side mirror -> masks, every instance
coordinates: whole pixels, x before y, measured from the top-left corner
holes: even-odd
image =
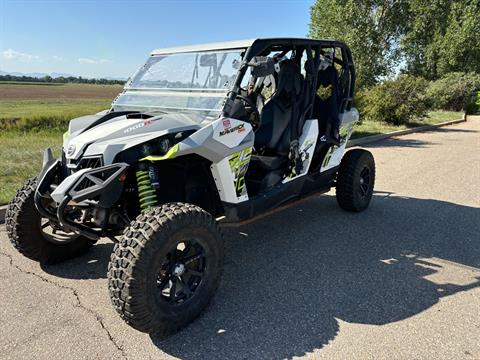
[[[252,67],[251,73],[253,76],[260,77],[264,77],[269,75],[273,75],[275,71],[275,64],[273,59],[274,58],[257,56],[252,58],[248,65]]]
[[[200,66],[203,67],[209,67],[211,66],[216,67],[217,65],[217,57],[215,53],[213,54],[204,54],[200,56]]]

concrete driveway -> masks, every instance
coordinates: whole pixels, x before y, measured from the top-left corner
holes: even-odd
[[[178,334],[163,340],[137,332],[123,323],[111,307],[107,290],[106,269],[112,243],[100,242],[85,256],[59,265],[42,267],[16,253],[6,238],[4,227],[0,228],[1,255],[0,260],[0,358],[5,359],[122,359],[176,358],[189,359],[261,359],[301,357],[335,359],[413,359],[480,359],[480,122],[475,120],[425,133],[408,135],[369,146],[377,162],[376,192],[370,208],[362,214],[351,214],[339,210],[333,193],[313,199],[249,225],[226,231],[227,245],[226,267],[222,284],[213,302],[200,318]]]

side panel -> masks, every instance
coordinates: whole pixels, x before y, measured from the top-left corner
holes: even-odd
[[[301,172],[295,176],[290,176],[285,178],[282,182],[286,183],[308,173],[308,172],[318,137],[319,130],[318,129],[318,120],[314,119],[310,120],[306,120],[302,132],[302,134],[299,140],[299,152],[303,162],[303,168]]]
[[[179,143],[179,148],[176,157],[188,154],[197,154],[212,162],[211,169],[221,200],[227,202],[236,203],[248,200],[247,190],[244,177],[249,165],[254,139],[254,135],[250,124],[236,119],[228,118],[219,118],[190,136],[190,137]]]
[[[220,118],[205,126],[186,139],[179,143],[179,150],[176,156],[180,156],[190,154],[196,154],[216,164],[226,157],[246,148],[253,146],[254,136],[251,125],[240,120],[229,118]]]
[[[221,200],[225,202],[234,203],[242,202],[248,200],[248,196],[245,181],[245,175],[247,171],[251,156],[252,150],[252,146],[237,152],[223,159],[219,162],[211,165],[211,169],[219,194]]]
[[[340,128],[340,146],[332,146],[328,151],[322,164],[320,171],[321,172],[331,169],[339,165],[342,159],[346,149],[346,145],[353,131],[353,128],[359,118],[359,113],[355,108],[351,108],[353,109],[340,115],[340,119],[341,123]]]

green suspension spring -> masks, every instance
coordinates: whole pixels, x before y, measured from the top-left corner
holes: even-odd
[[[136,173],[137,184],[138,190],[138,194],[140,206],[141,211],[144,211],[151,207],[157,206],[157,197],[155,188],[152,185],[150,180],[149,171],[147,170],[137,170]]]

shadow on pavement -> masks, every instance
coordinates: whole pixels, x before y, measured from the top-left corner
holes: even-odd
[[[110,242],[108,243],[98,243],[88,252],[84,255],[66,262],[61,262],[63,263],[52,265],[41,265],[42,270],[52,275],[64,278],[73,279],[98,279],[107,277],[107,268],[111,253],[112,253],[114,244]]]
[[[478,130],[468,129],[455,128],[448,126],[444,127],[439,127],[428,131],[439,132],[447,132],[466,133],[475,133],[479,132]]]
[[[472,277],[461,282],[435,282],[424,277],[438,275],[454,266],[470,266],[480,268],[480,243],[477,236],[480,231],[480,209],[439,201],[408,198],[376,196],[370,208],[365,213],[353,214],[340,211],[333,196],[323,196],[239,229],[227,231],[227,261],[222,285],[213,303],[200,318],[178,334],[164,340],[153,337],[153,342],[162,350],[174,356],[185,359],[218,358],[291,358],[321,348],[335,337],[339,329],[337,318],[347,322],[380,325],[401,320],[422,312],[438,302],[441,297],[480,286],[479,279]]]
[[[365,147],[372,148],[400,147],[415,148],[423,148],[436,144],[432,142],[413,139],[409,139],[401,137],[396,138],[391,138],[382,140],[382,141],[365,144]]]
[[[348,213],[339,209],[333,196],[321,196],[249,225],[224,231],[227,242],[225,271],[222,283],[216,297],[201,317],[181,332],[166,339],[152,338],[153,344],[169,354],[183,359],[266,358],[291,358],[319,349],[335,338],[339,328],[338,319],[346,322],[379,325],[386,324],[408,318],[430,308],[443,297],[480,286],[480,258],[480,209],[441,201],[400,197],[386,193],[376,193],[369,209],[359,214]],[[105,276],[111,245],[99,244],[89,254],[68,263],[46,269],[50,273],[71,278],[92,278],[91,270],[100,277]],[[472,270],[458,279],[458,267],[468,267]]]

